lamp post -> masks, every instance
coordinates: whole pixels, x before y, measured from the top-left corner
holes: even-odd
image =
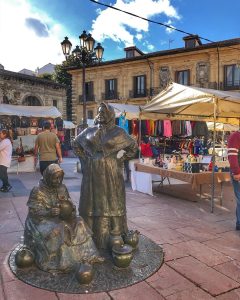
[[[76,48],[71,52],[72,44],[66,36],[61,44],[63,53],[65,56],[66,61],[69,65],[73,65],[78,66],[82,68],[82,85],[83,105],[83,128],[87,128],[87,118],[86,103],[87,99],[86,99],[85,76],[85,69],[87,66],[95,64],[97,62],[101,62],[104,50],[104,49],[99,42],[95,48],[94,47],[95,41],[93,37],[84,30],[79,37],[80,41],[80,46],[76,46]]]

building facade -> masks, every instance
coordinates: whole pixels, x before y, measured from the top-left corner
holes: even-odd
[[[38,106],[55,106],[62,113],[63,119],[66,119],[66,89],[65,85],[59,84],[49,80],[43,79],[37,77],[19,73],[8,71],[1,68],[0,71],[0,103],[19,105]]]
[[[185,85],[223,90],[240,91],[240,38],[204,44],[203,45],[198,36],[190,36],[183,38],[186,47],[156,52],[145,54],[135,47],[124,48],[126,58],[103,62],[98,65],[86,67],[86,81],[85,85],[87,106],[87,118],[92,119],[96,114],[96,109],[98,104],[102,101],[135,104],[144,104],[149,101],[172,81]],[[72,115],[73,121],[79,124],[82,120],[82,112],[83,108],[82,101],[82,72],[81,68],[72,67],[69,72],[72,76],[72,104],[73,110]]]

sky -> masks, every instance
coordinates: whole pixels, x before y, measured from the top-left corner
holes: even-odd
[[[60,44],[66,35],[73,44],[73,50],[79,43],[79,36],[84,29],[93,36],[96,42],[100,42],[104,48],[103,60],[106,61],[125,57],[124,48],[134,45],[145,53],[184,47],[182,38],[186,35],[175,30],[143,20],[101,5],[103,3],[157,22],[163,23],[192,34],[196,34],[211,41],[218,41],[235,38],[240,38],[239,14],[240,8],[240,0],[99,0],[95,3],[89,0],[0,0],[0,62],[6,70],[17,72],[25,68],[33,71],[49,63],[61,64],[64,59]],[[204,45],[208,41],[202,40]]]

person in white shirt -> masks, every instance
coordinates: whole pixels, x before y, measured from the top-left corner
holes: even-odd
[[[1,178],[3,184],[1,188],[0,189],[1,192],[8,192],[12,187],[9,183],[8,179],[7,168],[9,168],[11,163],[12,153],[12,145],[10,137],[8,130],[4,129],[0,130],[0,180]]]

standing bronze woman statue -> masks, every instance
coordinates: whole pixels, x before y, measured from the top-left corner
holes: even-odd
[[[70,198],[67,188],[62,182],[64,173],[58,164],[52,164],[47,167],[43,174],[43,179],[40,179],[39,186],[32,188],[27,205],[29,209],[25,223],[24,240],[24,244],[31,250],[35,257],[35,262],[40,269],[50,272],[67,272],[71,271],[81,263],[89,263],[102,262],[104,258],[100,257],[92,239],[92,232],[85,223],[83,219],[76,216],[76,210]]]
[[[79,213],[92,230],[94,240],[98,248],[107,248],[109,244],[110,235],[116,236],[120,236],[128,232],[126,216],[126,202],[125,187],[123,175],[123,161],[133,158],[137,150],[137,145],[134,139],[121,128],[115,125],[115,115],[113,107],[102,102],[98,108],[98,114],[95,120],[95,126],[87,128],[79,134],[75,140],[73,145],[75,153],[79,157],[83,176],[82,181],[79,208]],[[120,159],[117,156],[120,150],[125,150],[123,155]]]

